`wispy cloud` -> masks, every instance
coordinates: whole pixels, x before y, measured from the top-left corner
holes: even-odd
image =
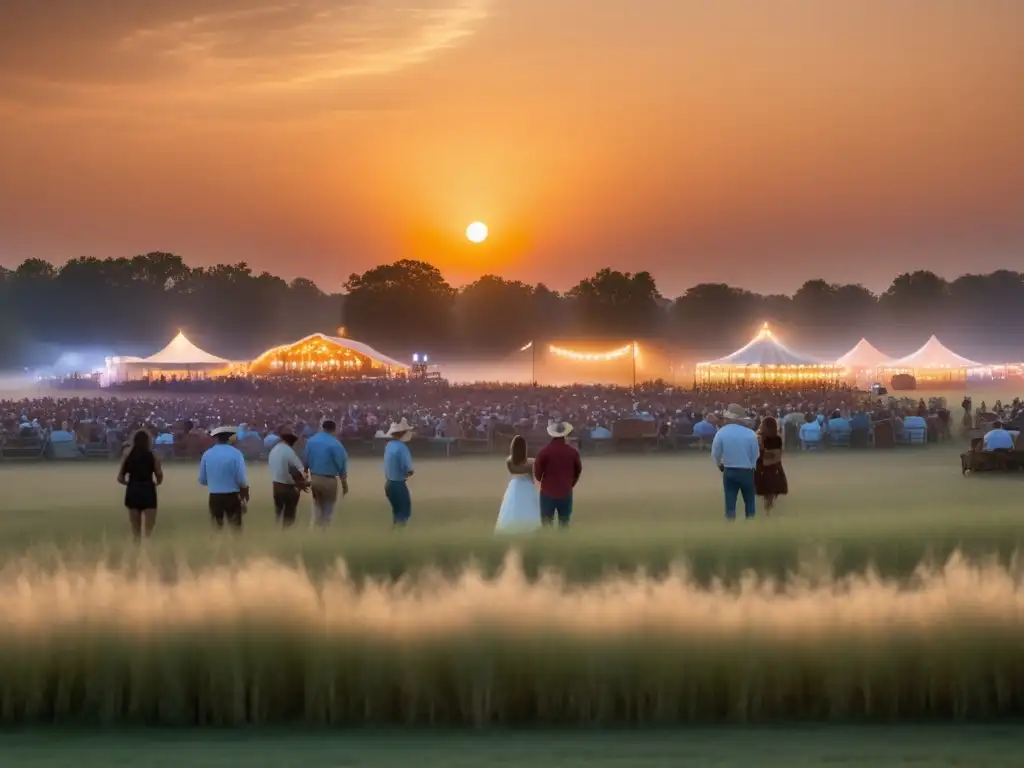
[[[45,102],[57,99],[114,102],[129,97],[222,102],[268,91],[286,93],[369,75],[387,75],[420,64],[468,39],[489,14],[493,0],[148,0],[142,3],[131,0],[51,0],[43,5],[30,0],[8,0],[0,30],[0,99]]]

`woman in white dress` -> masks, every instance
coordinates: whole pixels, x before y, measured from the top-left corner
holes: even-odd
[[[533,460],[527,458],[527,446],[525,438],[517,434],[512,441],[510,451],[506,464],[511,477],[502,502],[496,526],[496,533],[519,533],[535,531],[541,527],[539,495],[533,480]]]

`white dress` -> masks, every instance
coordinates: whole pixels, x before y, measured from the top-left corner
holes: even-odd
[[[528,474],[513,474],[509,481],[500,509],[496,526],[496,533],[521,533],[534,531],[541,527],[539,493],[533,482],[532,472]]]

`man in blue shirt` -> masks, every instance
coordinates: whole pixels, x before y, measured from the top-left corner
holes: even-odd
[[[742,495],[747,520],[753,518],[756,512],[754,473],[760,451],[757,437],[753,430],[744,424],[748,421],[747,413],[738,404],[731,404],[722,416],[727,422],[716,434],[713,441],[711,452],[713,460],[722,472],[725,504],[725,515],[728,520],[735,520],[738,496]]]
[[[992,425],[991,429],[983,436],[983,451],[1010,451],[1014,450],[1014,444],[1012,435],[1005,429],[1000,421],[996,421]]]
[[[333,419],[325,419],[321,425],[321,431],[309,439],[306,444],[304,459],[305,466],[310,475],[310,484],[313,500],[312,525],[327,527],[331,524],[338,497],[338,483],[340,479],[343,496],[348,494],[347,471],[348,458],[346,451],[336,436],[337,425]]]
[[[393,523],[395,527],[405,527],[411,516],[411,497],[407,482],[413,474],[412,458],[407,443],[413,437],[412,429],[404,417],[399,423],[392,423],[387,435],[390,439],[386,446],[384,455],[385,492],[393,513]]]
[[[199,483],[209,489],[209,511],[214,525],[219,529],[223,528],[226,520],[233,529],[241,531],[244,511],[249,499],[249,487],[243,454],[229,443],[238,431],[233,427],[218,427],[210,432],[216,443],[202,455],[199,471]]]

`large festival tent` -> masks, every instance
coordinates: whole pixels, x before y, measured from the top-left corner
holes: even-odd
[[[143,363],[153,367],[182,367],[215,366],[224,367],[230,365],[230,361],[211,354],[194,345],[183,333],[179,332],[169,344],[158,352],[142,360]]]
[[[845,354],[836,360],[835,364],[842,378],[854,381],[865,379],[874,379],[878,369],[886,367],[893,362],[891,358],[878,350],[866,339],[862,338],[856,345]]]
[[[764,324],[755,337],[748,343],[731,354],[716,360],[698,363],[696,371],[698,383],[702,385],[722,384],[746,386],[757,386],[762,385],[791,387],[813,385],[832,385],[836,383],[837,369],[834,363],[820,361],[788,348],[774,334],[768,324]]]
[[[882,367],[891,375],[906,373],[914,376],[919,385],[923,383],[945,384],[954,383],[966,383],[968,369],[980,367],[980,363],[973,361],[950,350],[942,344],[936,336],[932,335],[922,347],[907,356],[894,360]]]
[[[410,369],[409,365],[383,354],[366,344],[347,338],[316,333],[293,342],[275,347],[264,352],[250,364],[250,370],[255,373],[267,374],[301,372],[349,372],[354,374],[406,372]]]
[[[148,357],[111,357],[106,359],[106,367],[101,380],[107,385],[144,377],[177,376],[215,375],[229,372],[235,364],[228,360],[211,354],[201,349],[191,342],[183,333],[179,332],[166,347]]]

